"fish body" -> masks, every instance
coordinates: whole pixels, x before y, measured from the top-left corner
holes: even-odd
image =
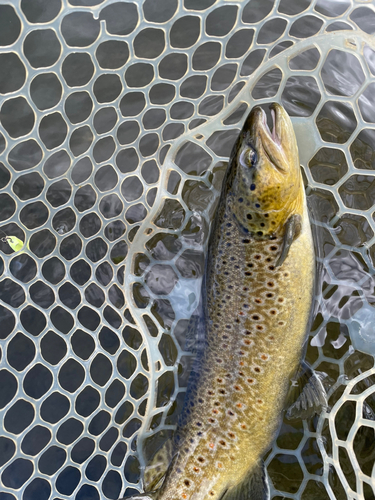
[[[252,110],[233,149],[222,191],[210,240],[203,300],[206,330],[206,345],[197,370],[193,372],[175,442],[175,457],[160,488],[151,497],[162,500],[218,500],[222,498],[264,499],[264,485],[259,486],[256,494],[230,495],[258,469],[261,457],[271,445],[280,424],[291,379],[299,369],[312,303],[315,266],[313,244],[293,127],[285,110],[279,104],[273,104],[274,132],[269,132],[263,110],[257,107]]]

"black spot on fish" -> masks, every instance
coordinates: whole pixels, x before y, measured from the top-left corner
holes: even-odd
[[[247,215],[247,219],[250,220],[252,220],[252,215],[248,213]]]
[[[254,191],[256,187],[255,184],[251,184],[250,189],[252,191]]]
[[[255,204],[256,209],[257,208],[260,208],[260,204]]]
[[[238,202],[241,203],[243,202],[243,198],[238,198]]]

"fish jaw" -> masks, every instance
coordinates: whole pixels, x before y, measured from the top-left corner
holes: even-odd
[[[303,185],[300,170],[298,151],[296,140],[291,120],[282,106],[277,103],[272,103],[271,108],[274,124],[272,132],[268,127],[264,110],[258,106],[254,107],[247,118],[231,156],[229,177],[230,183],[229,202],[232,206],[235,217],[243,229],[255,237],[271,237],[276,233],[282,230],[288,218],[292,215],[301,213],[303,202]]]

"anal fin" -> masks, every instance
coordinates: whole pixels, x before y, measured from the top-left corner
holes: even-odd
[[[306,419],[311,417],[316,413],[320,413],[322,410],[327,408],[327,397],[325,389],[322,382],[324,376],[322,373],[314,371],[307,363],[303,362],[296,376],[292,381],[292,386],[288,400],[297,392],[298,396],[289,407],[286,413],[286,418],[290,420],[299,419]]]
[[[123,497],[117,500],[156,500],[156,496],[155,492],[150,492],[152,493],[141,493],[133,495],[129,497]]]
[[[156,452],[151,461],[146,467],[144,473],[143,482],[143,486],[145,491],[152,491],[158,489],[158,488],[168,469],[172,461],[173,457],[173,447],[172,440],[168,439],[163,445],[160,449]]]
[[[240,483],[229,488],[220,499],[222,500],[270,500],[270,494],[265,467],[263,461],[259,461],[256,465]]]
[[[302,219],[300,215],[295,214],[289,217],[285,225],[285,231],[283,239],[283,243],[280,255],[276,263],[276,268],[282,265],[288,255],[291,246],[293,242],[299,235],[301,231],[302,227]]]

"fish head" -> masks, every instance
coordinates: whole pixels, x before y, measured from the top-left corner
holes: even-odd
[[[266,120],[266,114],[262,108],[258,106],[254,107],[247,118],[233,151],[231,159],[230,188],[231,206],[237,220],[246,231],[262,237],[276,232],[278,228],[283,227],[290,215],[296,211],[296,205],[301,204],[301,191],[303,187],[296,138],[290,118],[284,108],[280,104],[272,103],[271,110],[273,121],[273,129],[271,133]]]

